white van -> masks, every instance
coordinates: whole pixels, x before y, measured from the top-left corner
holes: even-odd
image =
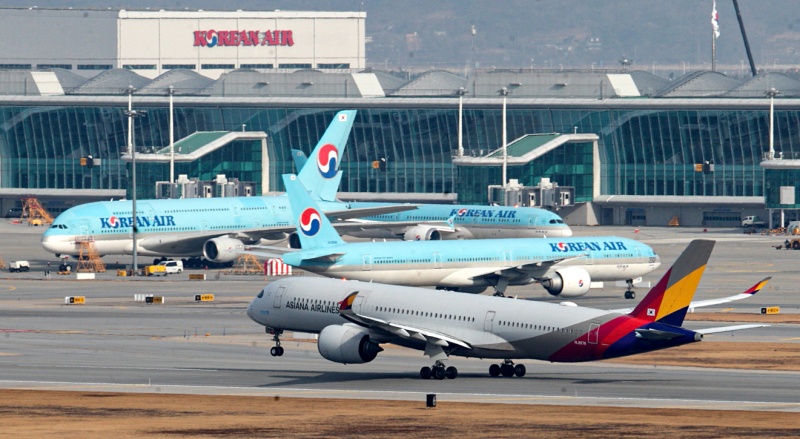
[[[14,272],[30,272],[30,266],[28,261],[21,260],[19,261],[11,261],[9,264],[9,271],[13,273]]]
[[[165,266],[166,272],[168,274],[179,274],[183,272],[183,261],[163,261],[157,265]]]

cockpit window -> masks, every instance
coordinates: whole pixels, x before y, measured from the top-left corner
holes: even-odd
[[[552,219],[548,221],[550,222],[548,223],[553,224],[564,224],[564,221],[560,219]]]
[[[258,293],[257,298],[262,298],[264,294],[264,290],[261,290],[259,294]],[[138,212],[138,209],[137,210]]]
[[[53,224],[52,223],[51,228],[62,229],[67,229],[67,226],[63,224]]]

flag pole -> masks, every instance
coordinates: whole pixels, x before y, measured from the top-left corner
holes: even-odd
[[[712,71],[716,71],[716,35],[714,30],[712,27],[711,37],[712,43],[711,48],[712,56],[711,65],[711,69]]]
[[[716,72],[716,40],[719,36],[719,32],[718,13],[716,7],[716,0],[712,0],[711,27],[711,39],[712,43],[711,48],[712,55],[711,64],[711,70]]]

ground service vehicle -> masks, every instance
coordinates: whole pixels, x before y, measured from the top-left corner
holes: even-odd
[[[26,272],[30,271],[30,266],[28,261],[11,261],[9,265],[9,271],[12,272]]]
[[[182,273],[183,269],[183,261],[162,261],[157,265],[164,266],[167,274],[178,274]]]
[[[745,216],[742,220],[741,226],[744,227],[763,227],[765,224],[765,222],[757,216]]]
[[[149,265],[144,268],[144,272],[145,276],[165,276],[168,274],[165,266],[161,265]]]

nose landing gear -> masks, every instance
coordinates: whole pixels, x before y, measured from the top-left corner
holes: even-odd
[[[280,336],[283,332],[283,330],[277,329],[265,328],[266,332],[273,334],[273,341],[275,341],[276,345],[270,349],[270,353],[273,357],[278,356],[282,356],[284,352],[284,348],[280,346]]]
[[[635,291],[633,291],[634,287],[633,281],[632,279],[628,279],[626,280],[627,286],[627,290],[624,294],[624,298],[627,299],[635,299],[636,295]]]

